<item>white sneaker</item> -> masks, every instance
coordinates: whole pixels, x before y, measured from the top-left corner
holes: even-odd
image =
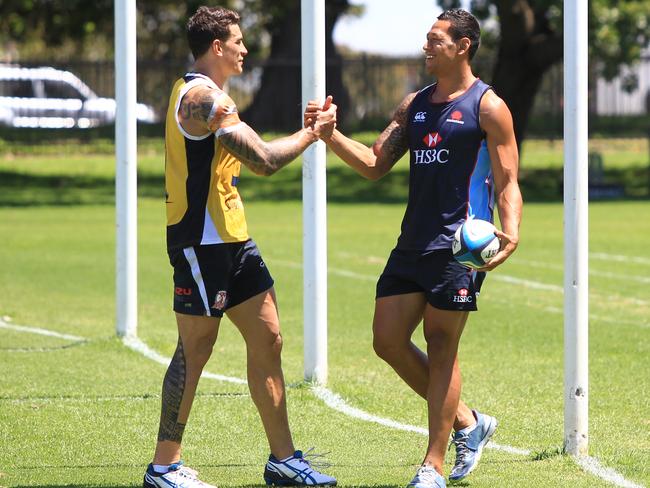
[[[417,471],[415,476],[407,486],[407,487],[422,488],[446,488],[446,479],[432,467],[423,465]]]
[[[198,473],[194,470],[184,466],[182,460],[177,463],[170,465],[168,472],[163,474],[155,472],[152,464],[149,464],[145,473],[143,483],[143,488],[216,488],[215,486],[205,483],[198,479]]]
[[[497,420],[493,417],[473,410],[473,413],[476,419],[476,423],[469,432],[465,429],[454,433],[452,439],[451,443],[456,446],[456,458],[454,466],[448,478],[452,481],[462,480],[475,469],[481,457],[483,449],[493,435],[498,424]]]
[[[303,457],[302,451],[296,451],[293,455],[279,461],[275,456],[270,455],[264,471],[264,479],[267,485],[280,486],[336,486],[337,482],[335,478],[319,472],[313,469],[309,461]]]

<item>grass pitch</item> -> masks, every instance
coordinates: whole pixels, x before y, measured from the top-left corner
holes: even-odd
[[[76,158],[22,158],[0,162],[3,177],[0,213],[0,316],[10,316],[13,324],[39,327],[79,337],[64,339],[0,328],[0,486],[81,487],[138,486],[155,444],[164,367],[125,347],[114,335],[114,208],[112,204],[112,157],[88,156]],[[486,449],[479,467],[460,487],[594,487],[611,485],[580,468],[571,458],[561,455],[563,424],[562,206],[558,203],[527,203],[524,210],[520,247],[512,259],[488,277],[479,303],[480,311],[472,315],[460,346],[465,402],[500,419],[494,442],[530,452],[526,455]],[[590,207],[590,454],[638,485],[650,485],[650,378],[650,255],[649,202],[591,203]],[[302,381],[302,278],[301,207],[294,194],[301,168],[296,163],[266,181],[245,173],[240,183],[251,231],[276,281],[285,345],[283,355],[290,419],[297,447],[329,451],[330,470],[344,487],[405,487],[423,456],[427,437],[355,419],[327,407]],[[408,425],[426,426],[426,407],[372,351],[371,325],[375,282],[398,235],[406,194],[403,163],[383,187],[363,180],[331,160],[328,215],[329,249],[329,388],[352,406]],[[223,487],[259,486],[268,449],[260,423],[245,386],[203,378],[186,431],[184,457],[208,481]],[[171,271],[164,248],[164,216],[159,153],[142,157],[139,209],[139,336],[152,348],[169,358],[177,336],[171,306]],[[234,327],[225,319],[207,371],[245,378],[244,344]]]

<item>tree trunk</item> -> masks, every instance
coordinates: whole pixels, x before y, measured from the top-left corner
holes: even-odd
[[[301,67],[301,47],[300,2],[296,1],[280,18],[274,18],[274,24],[269,26],[271,37],[271,47],[270,54],[264,65],[260,87],[250,105],[242,114],[242,119],[259,131],[295,131],[301,126],[302,118]],[[338,18],[348,7],[347,0],[327,1],[326,12],[326,52],[327,58],[326,81],[326,93],[333,95],[338,108],[337,120],[344,120],[345,111],[349,104],[349,97],[342,81],[342,61],[334,46],[332,35],[334,26]]]
[[[525,137],[531,111],[544,74],[555,63],[562,59],[563,51],[562,38],[552,31],[542,10],[535,12],[527,0],[504,0],[496,2],[500,21],[501,34],[499,44],[497,61],[494,67],[492,85],[497,93],[506,103],[512,112],[516,137],[519,147]]]
[[[521,63],[521,59],[504,57],[500,54],[496,65],[494,69],[492,85],[495,91],[506,103],[512,113],[516,138],[519,147],[525,137],[531,112],[544,72],[540,71],[534,71]]]

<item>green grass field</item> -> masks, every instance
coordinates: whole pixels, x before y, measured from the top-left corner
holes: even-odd
[[[163,366],[125,347],[114,335],[114,255],[113,159],[107,155],[51,156],[0,158],[0,316],[11,317],[11,324],[41,328],[78,337],[65,339],[0,327],[0,487],[104,487],[140,485],[144,468],[151,458],[157,430]],[[579,467],[571,457],[561,455],[563,424],[562,206],[560,202],[526,203],[519,249],[510,261],[489,276],[482,293],[479,312],[472,315],[460,346],[465,402],[500,419],[494,443],[530,452],[523,455],[487,448],[477,471],[458,485],[469,487],[594,487],[613,485]],[[590,214],[590,454],[637,486],[650,486],[650,204],[648,200],[591,203]],[[285,346],[283,354],[291,425],[297,447],[326,451],[340,486],[378,488],[406,486],[423,455],[427,437],[352,418],[325,405],[302,380],[302,304],[300,168],[296,162],[270,180],[244,173],[240,184],[250,228],[276,280]],[[406,168],[402,162],[385,182],[367,183],[330,157],[328,192],[329,272],[329,388],[353,407],[400,423],[425,427],[426,407],[372,351],[371,325],[375,281],[397,237],[406,194]],[[244,385],[203,378],[186,432],[184,459],[208,481],[223,487],[259,486],[268,449],[257,414]],[[156,150],[141,154],[139,214],[139,336],[150,348],[170,358],[177,339],[171,307],[171,272],[164,246],[165,223],[160,154]],[[233,326],[225,319],[208,372],[245,378],[244,343]],[[537,160],[533,145],[525,157]]]

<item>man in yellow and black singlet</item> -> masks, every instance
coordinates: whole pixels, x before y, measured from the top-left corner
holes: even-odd
[[[200,376],[216,340],[221,317],[226,314],[239,330],[246,342],[248,366],[248,383],[252,398],[260,414],[271,451],[264,473],[266,484],[319,485],[336,485],[336,480],[315,470],[294,447],[288,422],[280,354],[282,345],[273,281],[256,245],[249,237],[241,198],[237,189],[242,163],[257,174],[268,176],[290,163],[321,135],[322,124],[267,143],[239,118],[235,102],[222,90],[228,78],[241,73],[246,50],[239,25],[240,17],[236,12],[220,7],[200,7],[187,24],[188,41],[195,60],[193,68],[173,85],[166,122],[166,150],[165,177],[167,197],[167,245],[170,262],[174,269],[174,304],[179,334],[177,347],[163,382],[161,418],[155,455],[145,474],[144,487],[190,488],[211,486],[199,480],[196,472],[182,465],[180,458],[182,437]],[[325,117],[332,117],[336,108],[329,98],[323,107]]]

